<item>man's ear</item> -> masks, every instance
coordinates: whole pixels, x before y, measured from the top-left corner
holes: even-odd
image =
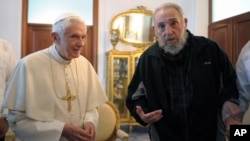
[[[51,37],[53,41],[53,42],[58,43],[60,39],[58,34],[54,32],[51,33]]]
[[[188,22],[187,18],[184,18],[184,23],[187,28],[187,22]]]

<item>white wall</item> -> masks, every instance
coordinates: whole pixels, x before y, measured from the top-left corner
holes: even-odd
[[[21,55],[21,24],[22,4],[22,0],[0,0],[0,38],[4,39],[10,42],[15,51],[15,52],[17,55],[19,59]]]

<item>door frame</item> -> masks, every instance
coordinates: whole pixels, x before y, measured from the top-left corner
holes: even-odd
[[[92,51],[91,52],[91,58],[89,58],[89,60],[93,66],[96,71],[98,70],[98,50],[98,23],[99,23],[98,19],[99,7],[98,9],[99,4],[99,0],[93,0],[93,22],[92,31],[93,33],[91,34],[92,36],[88,38],[92,38],[91,41],[92,42],[90,47]],[[23,57],[27,55],[28,41],[28,32],[27,34],[28,28],[28,22],[27,24],[28,18],[28,0],[22,0],[22,36],[22,41],[21,45],[22,45],[21,53],[21,57]]]

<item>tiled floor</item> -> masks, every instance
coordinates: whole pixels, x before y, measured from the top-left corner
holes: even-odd
[[[133,132],[135,133],[130,134],[129,139],[129,141],[150,141],[148,134],[149,133],[139,133]]]
[[[122,126],[121,128],[126,132],[129,133],[129,139],[129,141],[150,141],[147,128],[139,126],[133,126],[131,133],[128,132],[130,131],[129,130],[128,126]],[[116,141],[120,141],[118,138]]]

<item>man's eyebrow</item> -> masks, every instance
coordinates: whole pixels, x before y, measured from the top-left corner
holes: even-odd
[[[168,19],[164,19],[159,22],[160,23],[164,23],[170,21],[178,21],[178,19],[176,18],[166,18]]]

